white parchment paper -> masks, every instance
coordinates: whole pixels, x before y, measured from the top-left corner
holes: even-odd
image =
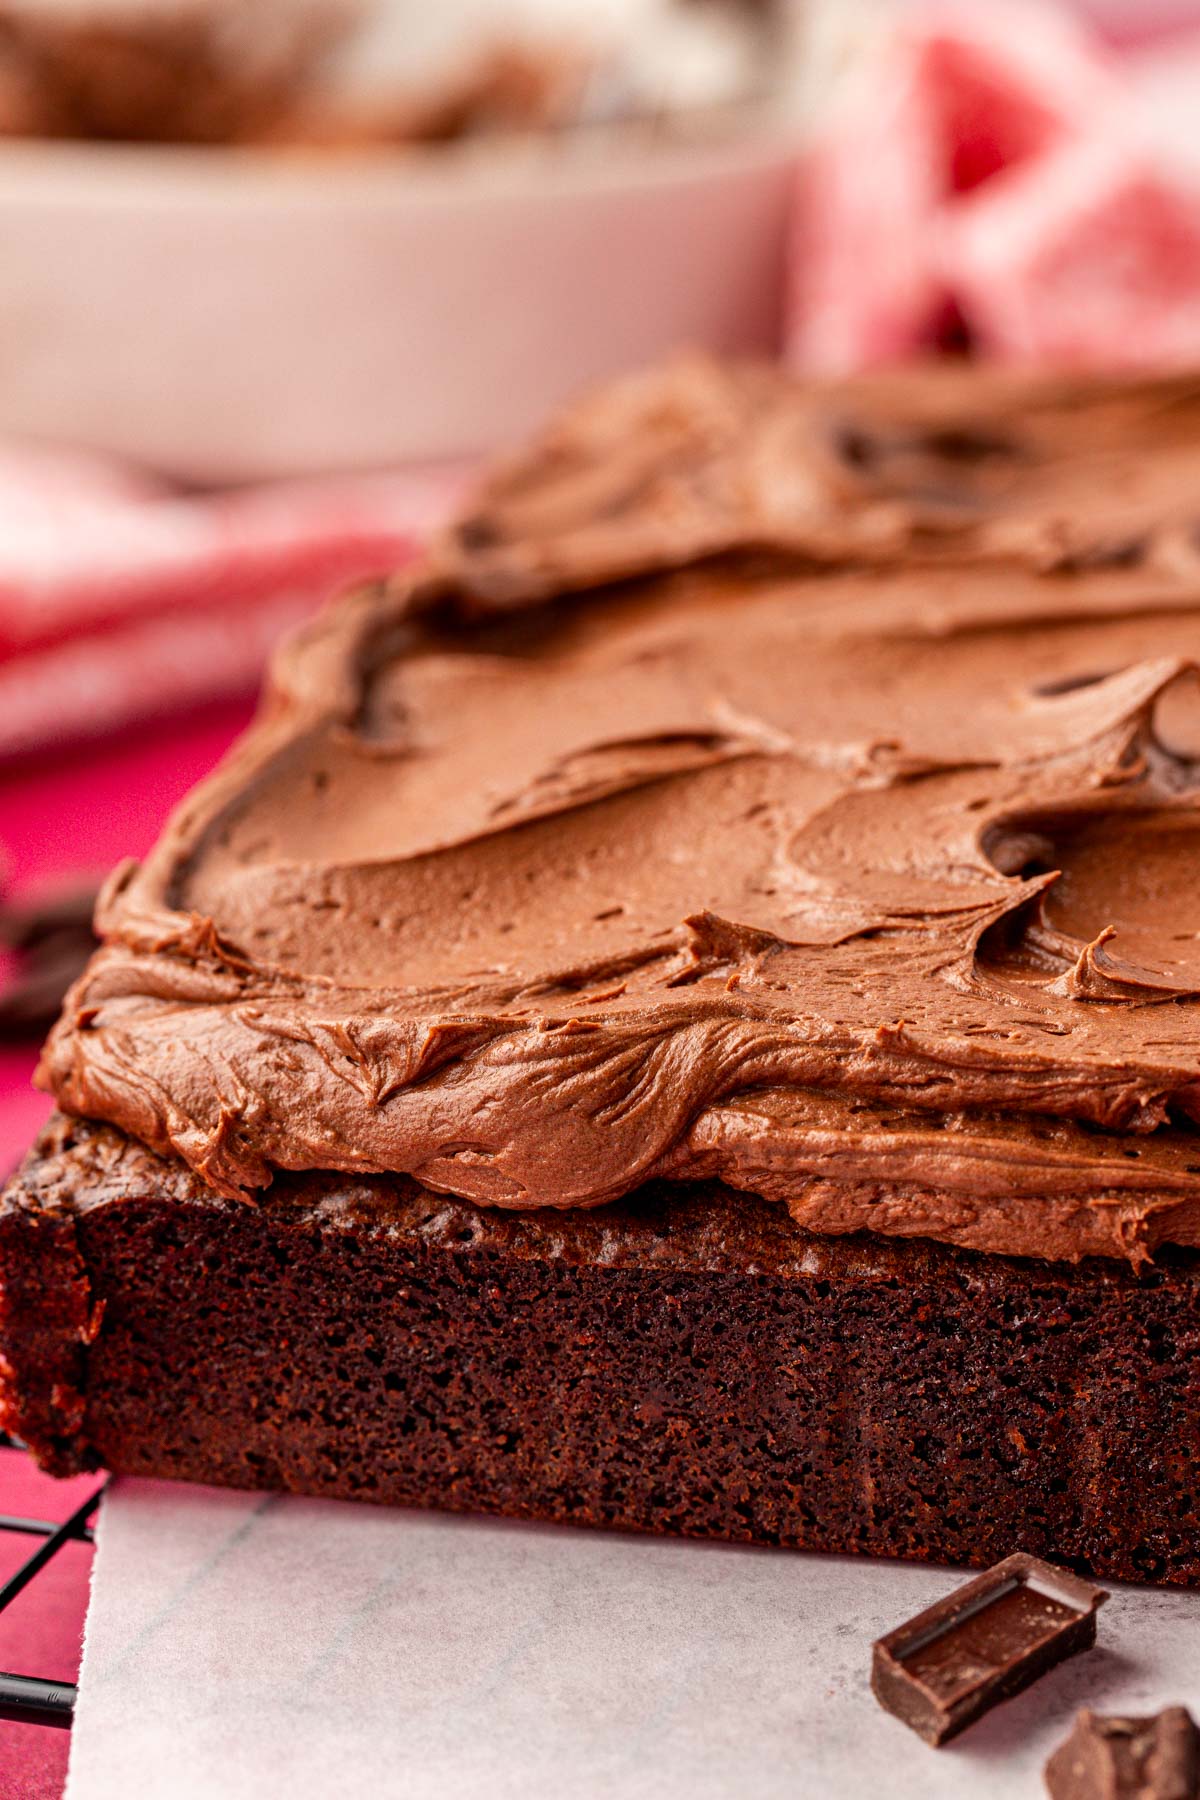
[[[951,1745],[934,1752],[878,1707],[867,1689],[871,1640],[954,1586],[955,1574],[934,1568],[578,1531],[128,1480],[116,1482],[102,1509],[67,1800],[387,1800],[602,1800],[778,1800],[1041,1795],[1040,1768],[1081,1704],[1135,1712],[1182,1700],[1200,1717],[1200,1594],[1119,1588],[1099,1616],[1099,1648],[1062,1666]]]

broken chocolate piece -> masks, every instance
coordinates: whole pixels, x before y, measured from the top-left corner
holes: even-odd
[[[0,1043],[40,1038],[57,1018],[67,991],[83,972],[95,944],[69,938],[61,942],[55,940],[46,951],[24,959],[23,971],[0,988]]]
[[[84,886],[76,882],[21,901],[0,903],[0,946],[12,953],[13,966],[0,990],[0,1042],[41,1036],[57,1018],[65,993],[83,971],[97,943],[92,923],[96,900],[96,883]]]
[[[1108,1594],[1075,1576],[1024,1553],[1016,1553],[877,1641],[873,1648],[871,1687],[880,1703],[932,1745],[940,1745],[998,1703],[1016,1694],[1057,1663],[1095,1643],[1096,1612]]]
[[[26,952],[36,949],[48,939],[70,934],[84,937],[94,942],[93,921],[100,881],[98,877],[85,881],[76,880],[53,886],[17,900],[0,903],[0,944],[16,952]]]
[[[1045,1768],[1045,1783],[1052,1800],[1196,1800],[1200,1785],[1196,1727],[1186,1708],[1173,1705],[1152,1716],[1127,1717],[1098,1715],[1085,1708],[1079,1712],[1070,1735],[1051,1756]]]

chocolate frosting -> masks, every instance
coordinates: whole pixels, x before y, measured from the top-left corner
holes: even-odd
[[[770,372],[683,361],[588,400],[495,476],[414,574],[344,600],[279,658],[258,724],[176,814],[147,862],[118,870],[100,903],[101,949],[73,992],[45,1053],[41,1078],[67,1110],[113,1122],[233,1197],[248,1198],[279,1169],[405,1172],[444,1192],[506,1208],[597,1206],[651,1177],[712,1178],[777,1199],[812,1231],[917,1234],[982,1249],[1042,1257],[1149,1256],[1160,1243],[1200,1244],[1200,379],[1094,385],[939,371],[815,389]]]

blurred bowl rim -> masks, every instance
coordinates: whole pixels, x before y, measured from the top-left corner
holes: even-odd
[[[181,193],[268,196],[273,192],[318,203],[352,190],[361,197],[444,200],[460,193],[474,201],[490,193],[601,193],[655,186],[753,158],[798,152],[803,136],[799,123],[766,105],[733,109],[703,127],[692,120],[686,130],[657,134],[641,123],[589,124],[550,134],[501,134],[446,144],[331,146],[206,145],[15,137],[0,139],[0,183],[6,194],[40,186],[43,195],[68,182],[77,200],[80,180],[108,189],[112,198],[146,199],[145,178],[175,183]]]

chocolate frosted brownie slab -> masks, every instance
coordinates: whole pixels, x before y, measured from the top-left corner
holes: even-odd
[[[1107,1575],[1200,1582],[1197,1282],[1200,1278],[1200,686],[1200,382],[1061,383],[944,372],[815,389],[770,372],[685,363],[610,387],[493,474],[417,567],[344,599],[279,656],[255,727],[176,812],[149,857],[115,872],[97,910],[101,947],[70,992],[39,1071],[65,1116],[9,1191],[0,1230],[8,1418],[45,1461],[628,1527],[987,1564],[1018,1549]]]
[[[965,1252],[934,1244],[810,1236],[783,1209],[712,1184],[655,1184],[612,1206],[585,1213],[493,1211],[430,1192],[404,1176],[281,1175],[255,1206],[228,1200],[107,1126],[53,1123],[7,1194],[0,1220],[5,1422],[60,1474],[100,1463],[122,1472],[811,1548],[988,1564],[1019,1547],[1106,1576],[1200,1584],[1200,1258],[1173,1251],[1140,1276],[1115,1261],[1065,1265]]]

